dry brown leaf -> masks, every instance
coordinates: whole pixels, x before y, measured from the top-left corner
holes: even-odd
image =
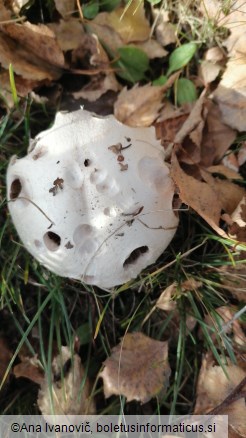
[[[147,41],[131,44],[131,46],[139,48],[144,51],[147,55],[149,59],[159,58],[164,57],[168,55],[168,53],[156,40],[152,39],[145,40]]]
[[[240,131],[246,131],[246,55],[238,54],[229,60],[227,67],[220,83],[214,94],[214,98],[220,108],[224,122],[229,126]]]
[[[52,66],[46,64],[38,58],[35,54],[31,54],[21,47],[13,40],[0,32],[0,62],[2,66],[8,70],[10,62],[12,64],[14,69],[15,73],[29,80],[34,80],[41,81],[46,79],[50,80],[59,78],[61,75],[61,70],[56,67]]]
[[[203,132],[203,136],[201,146],[201,164],[207,167],[219,162],[234,141],[236,137],[236,132],[231,128],[223,123],[222,120],[221,114],[217,105],[210,100],[206,100],[205,105],[207,109],[207,114],[205,128]]]
[[[206,170],[211,173],[218,174],[219,174],[227,178],[227,179],[238,180],[243,180],[242,176],[236,171],[222,164],[218,164],[220,165],[216,165],[208,167]]]
[[[166,84],[162,86],[153,86],[149,84],[142,86],[136,85],[128,91],[125,87],[119,95],[117,100],[114,105],[114,114],[117,119],[123,123],[133,127],[146,126],[150,126],[158,116],[158,113],[163,104],[162,103],[165,91],[172,86],[179,74],[179,72],[173,74],[168,80]]]
[[[107,24],[115,30],[120,36],[125,44],[127,44],[131,42],[144,41],[148,39],[150,34],[150,28],[149,23],[145,16],[144,3],[137,0],[133,0],[126,6],[120,7],[107,15]]]
[[[156,303],[156,307],[162,310],[166,311],[170,311],[175,309],[177,305],[177,303],[172,299],[174,294],[175,294],[177,288],[177,284],[175,283],[173,283],[167,287],[161,294]]]
[[[98,39],[104,43],[106,47],[107,47],[112,51],[114,52],[120,47],[124,44],[123,40],[117,31],[112,28],[108,25],[108,14],[104,12],[98,14],[95,18],[95,19],[90,21],[90,31],[97,35]]]
[[[72,15],[72,14],[75,10],[76,0],[54,0],[55,5],[56,9],[60,14],[63,18],[67,18]]]
[[[104,362],[104,368],[100,375],[103,379],[105,397],[107,398],[113,395],[124,395],[128,401],[135,400],[145,403],[167,388],[170,371],[168,360],[168,343],[154,340],[139,332],[126,334],[119,345],[113,348],[111,356]]]
[[[40,385],[43,384],[44,380],[44,372],[40,366],[40,363],[36,356],[34,357],[24,357],[21,362],[21,363],[16,365],[13,370],[13,374],[14,374],[16,378],[24,377]]]
[[[31,52],[37,56],[40,59],[52,65],[62,68],[65,66],[64,57],[62,51],[59,46],[57,42],[54,34],[52,30],[48,28],[48,26],[42,24],[36,25],[27,22],[20,24],[16,23],[12,23],[1,25],[0,26],[1,31],[6,35],[23,47],[31,57]]]
[[[216,194],[222,208],[225,212],[231,215],[234,211],[245,194],[245,190],[241,187],[235,184],[230,181],[214,177],[208,172],[200,169],[201,176],[209,185],[213,189]]]
[[[205,85],[207,85],[212,82],[216,79],[220,72],[222,67],[218,64],[207,60],[203,60],[200,65],[199,68],[199,76],[202,80]]]
[[[238,158],[238,165],[241,166],[246,162],[246,142],[244,142],[246,141],[242,142],[240,149],[238,153],[237,160]]]
[[[52,415],[72,415],[95,414],[95,407],[93,399],[90,396],[90,385],[88,379],[85,380],[84,386],[82,386],[83,379],[85,378],[85,371],[81,363],[80,357],[75,353],[71,358],[71,350],[67,347],[61,347],[61,354],[55,357],[52,363],[52,384],[53,408],[50,399],[50,382],[48,382],[48,378],[44,380],[39,391],[38,398],[38,406],[43,416]],[[65,368],[69,366],[69,370]]]
[[[52,30],[55,35],[60,48],[64,52],[78,48],[80,45],[84,43],[84,36],[85,32],[84,32],[82,24],[77,20],[72,18],[68,20],[60,20],[59,23],[51,23],[47,26]]]
[[[235,208],[235,210],[231,216],[231,221],[229,229],[229,235],[234,238],[242,242],[246,242],[246,200],[245,191],[243,196],[238,204]]]
[[[214,94],[214,98],[219,105],[223,117],[223,121],[229,126],[240,131],[246,131],[246,80],[246,54],[245,43],[246,33],[245,29],[246,19],[246,5],[244,0],[237,0],[230,3],[230,13],[224,14],[221,7],[218,7],[216,15],[214,11],[219,4],[218,1],[204,0],[202,7],[206,9],[206,13],[216,21],[219,26],[224,26],[230,30],[230,36],[222,44],[226,46],[230,58],[227,65],[221,81]]]
[[[206,51],[204,56],[205,60],[215,63],[218,63],[225,60],[225,56],[223,50],[220,48],[216,46],[210,48]]]
[[[194,413],[196,415],[204,415],[224,401],[226,398],[246,376],[246,372],[238,366],[233,364],[224,365],[228,378],[223,370],[220,366],[214,365],[213,361],[208,353],[203,360],[199,375],[197,387],[197,398]],[[230,428],[243,437],[246,437],[245,409],[245,402],[243,397],[242,397],[228,405],[221,410],[220,414],[228,415],[228,420]]]
[[[198,100],[196,102],[192,110],[179,131],[178,132],[175,137],[174,142],[178,144],[182,144],[182,148],[180,149],[179,158],[180,162],[183,162],[187,164],[192,164],[199,163],[201,158],[201,153],[200,148],[205,120],[206,115],[207,111],[204,105],[205,99],[205,93],[202,93]]]
[[[189,110],[185,111],[184,108],[177,108],[172,105],[168,100],[164,100],[163,105],[156,123],[155,122],[156,133],[156,137],[161,140],[161,143],[164,147],[166,151],[166,160],[170,156],[173,146],[175,137],[182,127],[184,123],[187,119],[189,115]]]
[[[77,49],[73,51],[72,60],[75,65],[89,58],[90,62],[90,66],[93,66],[106,71],[93,76],[92,76],[89,81],[82,89],[77,91],[72,94],[75,99],[79,99],[81,98],[86,99],[91,102],[98,100],[103,94],[110,90],[115,92],[120,90],[121,86],[116,79],[115,74],[111,71],[106,70],[110,70],[109,65],[109,61],[108,56],[99,41],[96,35],[89,35],[85,34],[83,37],[83,43]]]
[[[162,105],[162,101],[164,96],[163,87],[159,86],[152,86],[148,84],[143,86],[136,85],[130,89],[124,88],[119,95],[114,107],[114,114],[117,119],[123,123],[133,127],[144,126],[150,126],[158,116],[158,113]]]
[[[179,195],[182,201],[196,211],[217,233],[226,237],[226,233],[220,228],[219,224],[222,206],[220,200],[214,190],[205,182],[198,181],[193,177],[185,173],[181,168],[175,153],[172,153],[172,159],[170,173],[179,190]]]
[[[175,26],[169,21],[168,13],[163,9],[156,9],[152,8],[153,15],[155,20],[156,20],[155,27],[155,33],[157,41],[164,47],[170,44],[175,43],[177,39],[176,34]]]
[[[120,88],[120,86],[113,74],[109,74],[105,75],[104,74],[100,74],[90,78],[90,82],[86,85],[80,90],[76,92],[72,93],[73,97],[76,99],[82,98],[94,103],[97,100],[105,93],[110,90],[114,91],[118,91]]]

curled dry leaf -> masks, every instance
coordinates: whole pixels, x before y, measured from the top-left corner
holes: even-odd
[[[105,398],[110,397],[112,395],[124,395],[128,401],[135,400],[145,403],[167,388],[170,372],[170,368],[168,362],[168,343],[154,340],[137,331],[136,333],[129,333],[125,335],[120,344],[113,348],[111,356],[104,362],[104,368],[100,375],[103,379]]]
[[[245,242],[246,242],[246,196],[243,196],[234,211],[231,217],[231,221],[229,229],[229,235],[234,238],[235,238],[240,241]]]
[[[168,55],[168,52],[165,50],[163,48],[156,40],[152,39],[145,40],[147,41],[136,43],[135,42],[134,47],[138,47],[138,48],[143,50],[147,55],[149,59],[160,58],[164,57]]]
[[[152,11],[155,22],[155,28],[154,28],[157,41],[164,47],[170,44],[175,43],[176,43],[177,38],[176,37],[176,33],[175,26],[171,23],[170,23],[167,11],[163,9],[156,9],[152,8]]]
[[[238,366],[230,363],[228,365],[224,365],[225,371],[219,366],[214,364],[209,354],[207,354],[203,360],[199,375],[197,387],[197,398],[194,413],[196,415],[204,415],[214,408],[221,404],[240,383],[246,377],[246,372]],[[228,415],[229,427],[238,434],[238,438],[246,436],[245,409],[245,404],[244,397],[239,395],[238,399],[236,401],[226,404],[219,413],[221,414]]]
[[[52,415],[81,415],[85,414],[92,415],[95,413],[95,407],[93,399],[90,396],[90,385],[88,380],[85,376],[85,371],[81,363],[80,357],[76,353],[72,355],[70,349],[67,347],[62,347],[60,355],[55,357],[52,363],[52,375],[51,390],[48,378],[44,380],[39,391],[38,398],[38,406],[43,416]],[[53,399],[53,408],[51,401],[51,394]]]
[[[171,311],[175,309],[176,309],[176,303],[173,299],[173,297],[176,291],[177,286],[178,285],[174,282],[165,289],[161,294],[156,303],[156,308],[158,308],[165,311]]]
[[[202,80],[205,85],[207,85],[212,82],[216,79],[220,72],[222,67],[219,64],[211,62],[212,61],[203,60],[200,65],[199,68],[199,76]]]
[[[26,357],[22,358],[22,361],[14,367],[13,372],[16,378],[24,377],[40,385],[43,384],[44,380],[44,372],[40,365],[40,361],[37,359],[37,355],[33,357]]]
[[[117,119],[123,123],[133,127],[146,126],[150,126],[158,116],[159,111],[163,105],[162,102],[166,90],[172,86],[178,76],[179,73],[175,73],[170,77],[165,85],[161,86],[153,86],[149,84],[142,86],[136,85],[130,89],[124,88],[119,95],[114,105],[114,114]]]

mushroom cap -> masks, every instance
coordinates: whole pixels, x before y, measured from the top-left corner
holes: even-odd
[[[124,125],[111,116],[101,118],[82,109],[75,112],[57,114],[54,125],[49,129],[39,134],[32,143],[28,153],[24,158],[12,157],[7,172],[7,194],[11,216],[20,237],[25,247],[40,263],[53,272],[61,276],[79,279],[86,283],[108,288],[121,284],[135,277],[147,266],[158,258],[170,242],[176,230],[178,219],[172,208],[174,189],[167,165],[164,162],[164,152],[156,138],[154,128],[132,128]]]

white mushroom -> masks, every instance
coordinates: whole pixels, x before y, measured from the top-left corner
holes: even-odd
[[[164,162],[164,152],[155,137],[154,128],[130,128],[120,123],[112,116],[102,118],[83,110],[70,113],[58,113],[52,128],[39,134],[32,143],[32,147],[26,157],[19,159],[12,157],[7,174],[7,178],[9,209],[16,228],[26,248],[39,262],[58,275],[77,279],[105,288],[110,288],[134,278],[147,266],[158,258],[170,242],[176,230],[178,219],[172,208],[174,189],[167,166]]]

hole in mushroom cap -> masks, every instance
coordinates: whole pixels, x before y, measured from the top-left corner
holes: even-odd
[[[146,245],[137,248],[133,250],[124,262],[123,265],[124,268],[126,268],[130,265],[136,262],[141,256],[149,251],[148,245],[147,247]]]
[[[84,166],[87,167],[91,164],[91,161],[89,159],[85,159],[84,162]]]
[[[60,245],[61,241],[61,239],[59,235],[53,232],[49,231],[50,232],[46,232],[43,237],[43,240],[48,250],[49,249],[51,251],[57,251]]]
[[[21,179],[17,178],[11,183],[10,192],[10,199],[16,199],[19,195],[22,189],[22,185],[20,180]]]

